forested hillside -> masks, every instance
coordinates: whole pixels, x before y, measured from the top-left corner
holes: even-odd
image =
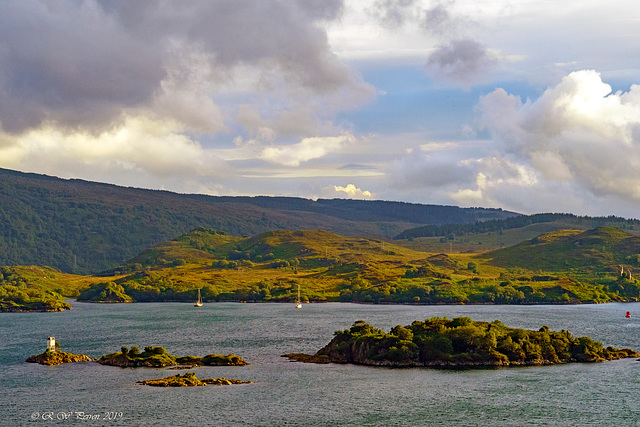
[[[0,169],[0,265],[49,265],[66,272],[83,274],[99,272],[119,265],[153,245],[172,239],[197,227],[213,228],[231,235],[253,235],[270,230],[287,229],[322,229],[345,235],[354,235],[383,237],[396,235],[405,229],[427,224],[472,223],[481,220],[510,217],[517,214],[496,209],[470,208],[377,201],[357,201],[338,199],[314,201],[300,198],[274,197],[220,197],[178,194],[165,191],[148,190],[75,180],[68,180],[42,175]]]

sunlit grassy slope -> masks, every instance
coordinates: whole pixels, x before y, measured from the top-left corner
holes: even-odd
[[[253,237],[230,236],[218,231],[199,228],[176,239],[148,249],[124,265],[99,277],[64,274],[52,269],[36,267],[17,267],[12,277],[20,274],[22,282],[49,292],[53,291],[85,301],[119,302],[142,301],[194,301],[199,289],[205,301],[292,301],[297,298],[298,286],[304,301],[342,301],[376,303],[501,303],[505,304],[634,301],[640,297],[640,288],[635,280],[636,271],[640,270],[640,238],[613,227],[603,227],[592,230],[555,230],[511,247],[489,252],[452,254],[417,251],[377,239],[347,237],[320,230],[283,230],[267,232]],[[620,275],[621,265],[625,273]]]
[[[596,302],[636,300],[640,294],[632,276],[638,267],[638,238],[613,227],[602,227],[591,231],[565,230],[551,232],[512,247],[485,253],[451,254],[422,252],[391,244],[382,240],[347,237],[320,230],[278,230],[247,238],[234,237],[202,228],[145,251],[115,272],[120,276],[107,277],[81,294],[82,300],[141,301],[193,300],[199,288],[206,300],[273,301],[290,301],[296,298],[297,288],[301,287],[302,299],[387,303],[503,303]],[[618,264],[623,264],[627,275],[620,277]]]

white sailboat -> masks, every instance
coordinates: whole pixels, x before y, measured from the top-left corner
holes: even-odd
[[[298,295],[296,303],[296,308],[301,309],[302,307],[302,305],[300,295],[300,284],[298,284]]]
[[[198,296],[197,300],[194,304],[195,307],[201,307],[203,306],[203,302],[202,302],[200,289],[198,289]]]

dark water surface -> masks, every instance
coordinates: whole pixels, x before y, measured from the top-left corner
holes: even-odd
[[[330,341],[335,330],[347,328],[360,319],[385,330],[434,316],[468,316],[475,320],[502,320],[507,326],[535,329],[547,324],[552,330],[568,329],[574,336],[590,336],[606,346],[640,348],[640,303],[569,306],[420,306],[362,305],[335,303],[306,305],[299,311],[291,304],[205,304],[203,308],[177,303],[124,304],[120,305],[72,303],[74,310],[60,313],[0,314],[0,426],[36,425],[227,426],[340,426],[344,425],[411,426],[563,425],[587,426],[594,425],[640,426],[640,363],[633,359],[595,364],[574,364],[540,367],[471,370],[393,369],[356,366],[291,363],[279,355],[291,352],[313,353]],[[202,367],[194,369],[199,378],[222,377],[254,381],[254,384],[184,388],[158,388],[135,385],[138,380],[163,377],[182,372],[163,369],[123,369],[90,362],[47,367],[23,362],[28,356],[41,353],[50,334],[63,344],[61,350],[97,357],[120,350],[120,346],[162,346],[175,355],[237,354],[252,364],[244,367]],[[632,319],[624,319],[624,312],[631,311]],[[90,419],[78,419],[78,412],[83,414]]]

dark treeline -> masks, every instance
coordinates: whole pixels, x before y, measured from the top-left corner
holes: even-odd
[[[406,230],[395,237],[395,239],[408,239],[422,237],[457,236],[470,233],[485,233],[525,227],[534,224],[565,220],[584,228],[594,228],[607,225],[615,225],[619,227],[624,224],[631,228],[640,225],[640,221],[635,219],[627,219],[614,216],[602,217],[577,216],[573,214],[559,213],[540,213],[542,214],[524,215],[516,216],[503,219],[494,219],[482,221],[478,221],[472,224],[456,224],[428,225]]]

